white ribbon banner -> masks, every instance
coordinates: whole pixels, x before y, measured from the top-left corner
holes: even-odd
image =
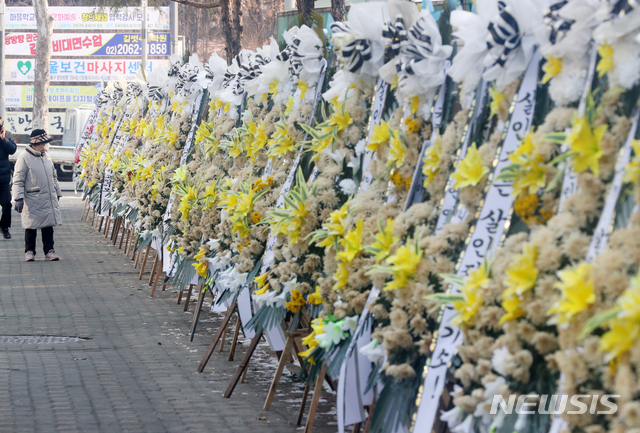
[[[513,203],[511,182],[494,182],[489,187],[475,227],[461,259],[457,274],[462,277],[481,266],[485,258],[491,255],[498,246],[509,219]],[[418,433],[430,433],[436,419],[439,401],[445,385],[447,371],[463,336],[459,328],[452,323],[458,312],[451,306],[447,306],[443,310],[435,347],[432,354],[423,386],[423,391],[417,411],[413,432]],[[497,163],[494,169],[493,178],[497,177],[508,162],[508,155],[518,148],[523,134],[532,127],[538,76],[539,50],[536,48],[523,79],[505,136]],[[459,293],[458,286],[451,286],[451,293]]]
[[[566,161],[563,162],[565,170],[563,176],[563,181],[560,193],[558,208],[558,213],[562,212],[566,199],[571,196],[577,191],[578,185],[578,179],[576,174],[569,163]],[[586,101],[593,79],[596,67],[597,52],[597,48],[594,43],[591,50],[588,73],[578,109],[578,116],[583,117],[585,112],[586,105]],[[562,150],[563,153],[569,151],[568,146],[563,146]],[[569,133],[570,129],[564,132]]]
[[[382,119],[386,97],[389,86],[382,78],[379,78],[377,82],[374,96],[368,133],[368,141],[370,141],[375,126],[379,125]],[[364,155],[362,165],[363,178],[360,187],[362,191],[366,191],[373,181],[373,176],[369,170],[369,166],[373,156],[373,152],[367,150]]]
[[[111,191],[111,185],[113,173],[112,168],[111,170],[112,161],[111,161],[105,171],[104,179],[102,184],[100,216],[109,216],[110,212],[110,206],[109,195]],[[119,124],[118,129],[112,143],[112,148],[114,148],[114,156],[117,156],[119,152],[124,146],[127,141],[129,134],[122,130],[122,125],[132,117],[135,106],[135,104],[130,104],[126,110],[124,115]]]

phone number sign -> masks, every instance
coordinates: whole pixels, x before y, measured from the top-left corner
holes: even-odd
[[[57,33],[52,35],[52,56],[142,56],[142,36],[138,33]],[[37,38],[37,33],[9,33],[5,38],[6,55],[35,55]],[[168,56],[170,52],[170,33],[152,33],[148,39],[148,56]]]

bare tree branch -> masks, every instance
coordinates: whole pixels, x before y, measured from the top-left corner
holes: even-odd
[[[217,8],[221,6],[220,2],[208,3],[204,3],[196,2],[188,0],[170,0],[172,1],[181,4],[201,9],[206,9]]]

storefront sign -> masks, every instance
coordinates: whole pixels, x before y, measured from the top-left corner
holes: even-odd
[[[65,29],[104,30],[141,30],[142,16],[141,8],[128,7],[122,8],[117,11],[112,11],[108,8],[78,7],[50,7],[49,9],[54,19],[54,30]],[[8,7],[6,15],[6,29],[16,29],[31,30],[36,29],[35,13],[33,7]],[[169,7],[163,7],[159,9],[153,8],[148,9],[147,18],[148,28],[156,30],[169,30]]]
[[[50,81],[55,82],[86,82],[115,81],[123,78],[128,81],[133,81],[140,67],[140,60],[115,60],[67,59],[55,59],[50,61]],[[7,59],[8,81],[27,81],[32,82],[34,78],[35,59]],[[158,66],[163,65],[169,68],[170,64],[168,59],[148,60],[148,73]]]
[[[142,56],[141,34],[137,33],[54,33],[52,37],[52,56]],[[37,33],[10,33],[5,36],[6,55],[13,55],[34,56],[36,51]],[[148,56],[168,56],[170,52],[170,33],[154,33],[149,35],[148,48]]]

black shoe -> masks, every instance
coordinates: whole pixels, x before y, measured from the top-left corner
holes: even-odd
[[[5,239],[11,239],[11,235],[8,229],[2,229],[3,235]]]

